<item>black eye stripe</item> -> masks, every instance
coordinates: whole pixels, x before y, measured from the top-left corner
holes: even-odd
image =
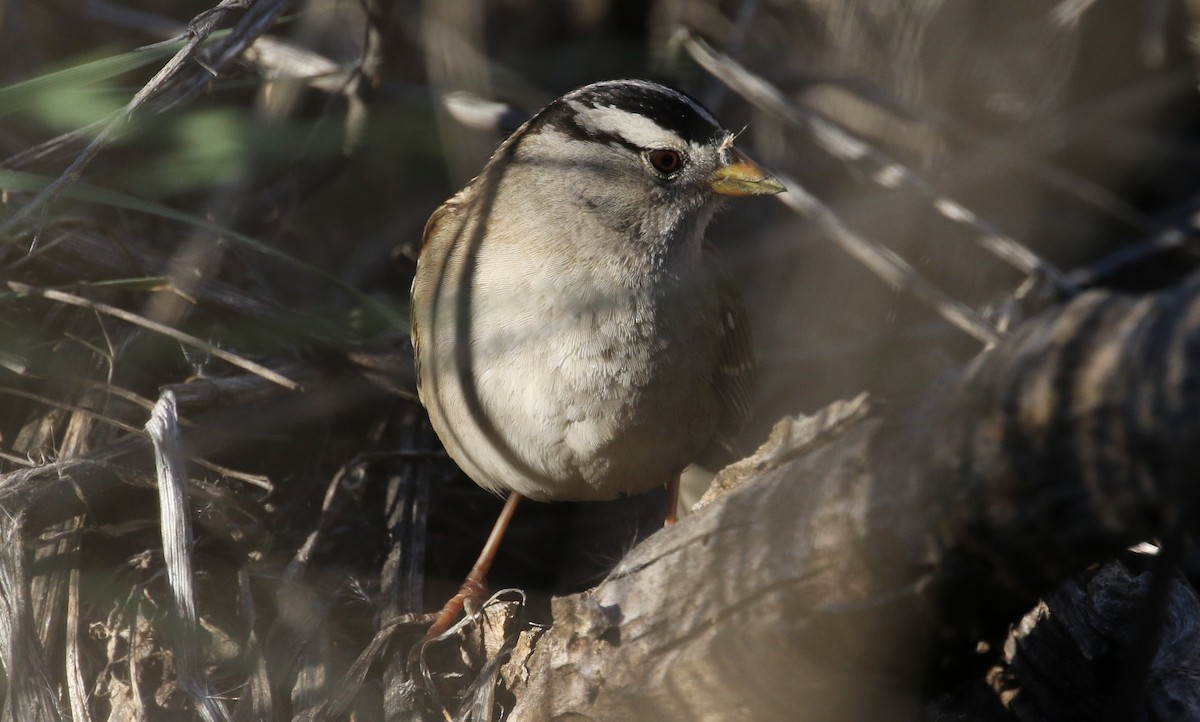
[[[640,153],[644,149],[629,141],[619,134],[587,128],[579,122],[577,114],[572,112],[557,119],[552,123],[554,127],[573,139],[592,142],[611,144],[623,147],[635,153]]]

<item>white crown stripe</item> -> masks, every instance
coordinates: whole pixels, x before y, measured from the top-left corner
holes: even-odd
[[[663,127],[644,115],[611,106],[599,105],[593,108],[576,101],[569,101],[569,105],[576,111],[576,120],[588,133],[617,136],[634,146],[642,148],[663,147],[681,147],[684,143],[677,133]]]
[[[608,87],[618,88],[623,87],[634,87],[643,89],[656,94],[666,95],[685,103],[699,115],[715,126],[720,127],[719,123],[710,111],[686,95],[666,86],[644,80],[614,80],[610,81],[604,81],[581,87],[563,97],[568,102],[582,95],[594,93],[600,89]]]

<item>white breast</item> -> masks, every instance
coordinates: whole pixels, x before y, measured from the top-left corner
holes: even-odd
[[[545,262],[532,269],[522,263],[527,256],[517,246],[485,243],[478,246],[470,297],[442,295],[437,313],[419,321],[423,401],[450,454],[479,485],[496,490],[511,489],[535,499],[595,499],[645,491],[665,483],[689,462],[715,425],[716,405],[707,387],[711,374],[700,381],[683,372],[695,365],[716,367],[716,338],[702,331],[714,309],[691,289],[663,294],[662,281],[622,266],[619,257],[599,253],[592,260],[573,254],[540,254]],[[676,308],[672,325],[662,321],[668,303]],[[461,274],[464,258],[455,258],[447,267]],[[455,359],[468,361],[470,373],[458,373]],[[456,339],[470,336],[469,348],[456,347]]]

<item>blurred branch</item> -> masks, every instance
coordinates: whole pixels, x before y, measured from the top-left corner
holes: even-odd
[[[197,15],[189,25],[187,39],[183,47],[135,94],[131,100],[108,121],[68,167],[50,184],[22,206],[0,225],[0,237],[10,237],[18,225],[26,220],[37,210],[55,198],[66,187],[80,178],[91,161],[116,138],[135,113],[149,102],[164,96],[178,86],[175,96],[166,100],[157,110],[166,110],[188,99],[208,82],[208,76],[188,82],[177,78],[229,12],[235,9],[251,8],[227,39],[214,48],[216,57],[205,62],[206,72],[214,74],[238,57],[253,39],[266,30],[287,4],[286,0],[260,0],[252,4],[247,0],[222,0],[218,5]]]
[[[707,71],[720,79],[754,105],[788,123],[807,130],[817,145],[836,158],[850,164],[866,165],[868,177],[884,188],[906,187],[925,197],[938,212],[949,221],[966,226],[977,233],[975,242],[995,256],[1026,274],[1042,276],[1050,280],[1060,295],[1069,298],[1079,291],[1061,271],[960,204],[941,193],[933,185],[910,169],[830,121],[792,103],[777,89],[764,79],[755,75],[727,56],[717,53],[701,40],[689,34],[683,37],[682,43],[693,59]]]
[[[529,119],[529,114],[509,104],[487,99],[466,91],[456,91],[441,97],[441,104],[450,117],[463,126],[472,129],[506,136],[518,129],[520,125]]]
[[[1023,170],[1056,189],[1087,204],[1135,230],[1149,232],[1152,228],[1151,222],[1135,207],[1103,186],[1079,174],[1048,161],[1045,153],[1036,153],[1037,146],[1032,147],[1026,131],[1016,138],[985,134],[932,106],[914,106],[905,104],[884,89],[858,78],[852,77],[801,74],[789,76],[788,81],[779,85],[787,88],[826,85],[834,86],[854,95],[906,121],[919,121],[933,124],[956,142],[969,146],[972,151],[956,158],[956,166],[990,167],[996,165]]]
[[[184,28],[173,19],[143,10],[123,6],[108,0],[85,0],[82,7],[82,16],[99,22],[137,31],[148,35],[166,38],[177,36]]]
[[[1194,254],[1200,254],[1200,242],[1197,237],[1200,231],[1200,198],[1193,197],[1164,214],[1158,223],[1154,224],[1157,230],[1147,238],[1133,239],[1126,243],[1118,244],[1119,250],[1071,273],[1070,277],[1079,286],[1085,288],[1103,285],[1112,281],[1116,276],[1141,264],[1149,262],[1174,250],[1184,250]]]
[[[731,24],[731,30],[724,44],[726,55],[731,58],[736,58],[740,55],[758,9],[759,0],[742,0],[738,6],[737,13]],[[728,86],[714,77],[710,81],[700,97],[701,103],[713,113],[718,113],[725,97]]]
[[[363,0],[366,19],[364,31],[362,56],[357,71],[344,91],[348,103],[343,153],[347,156],[353,155],[360,147],[365,135],[370,101],[383,83],[384,61],[386,57],[386,41],[391,18],[393,3],[386,0]]]
[[[216,234],[226,241],[233,241],[258,253],[295,268],[302,272],[322,279],[350,296],[390,325],[404,327],[407,322],[406,318],[401,318],[393,309],[326,269],[268,245],[259,240],[213,220],[188,213],[163,205],[104,188],[79,183],[64,190],[65,195],[87,201],[135,211],[171,220]],[[206,287],[215,301],[240,310],[252,309],[258,311],[270,306],[261,299],[226,287],[222,288],[210,283]],[[42,177],[31,174],[0,169],[0,189],[17,190],[46,188]]]
[[[1004,335],[972,309],[939,289],[918,273],[902,258],[885,246],[865,239],[849,230],[834,211],[805,190],[796,180],[779,175],[788,191],[778,196],[779,201],[806,218],[812,220],[837,244],[896,290],[907,292],[929,306],[945,320],[987,346],[994,345]]]

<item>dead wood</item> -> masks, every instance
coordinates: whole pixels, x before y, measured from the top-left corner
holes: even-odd
[[[824,445],[795,459],[768,445],[756,455],[765,462],[740,488],[675,528],[665,529],[638,547],[595,590],[555,601],[553,626],[540,636],[531,654],[508,664],[516,703],[512,719],[849,720],[912,717],[924,706],[932,678],[943,690],[981,666],[1026,608],[1070,574],[1194,517],[1195,442],[1200,424],[1194,373],[1200,366],[1200,284],[1194,279],[1175,290],[1142,299],[1094,292],[1026,324],[1016,335],[982,356],[932,402],[890,421],[859,423]],[[1188,719],[1200,714],[1196,698],[1174,695],[1166,705],[1160,685],[1147,698],[1145,710],[1169,708]],[[1040,694],[1060,694],[1059,706],[1070,706],[1071,688],[1064,684]]]

